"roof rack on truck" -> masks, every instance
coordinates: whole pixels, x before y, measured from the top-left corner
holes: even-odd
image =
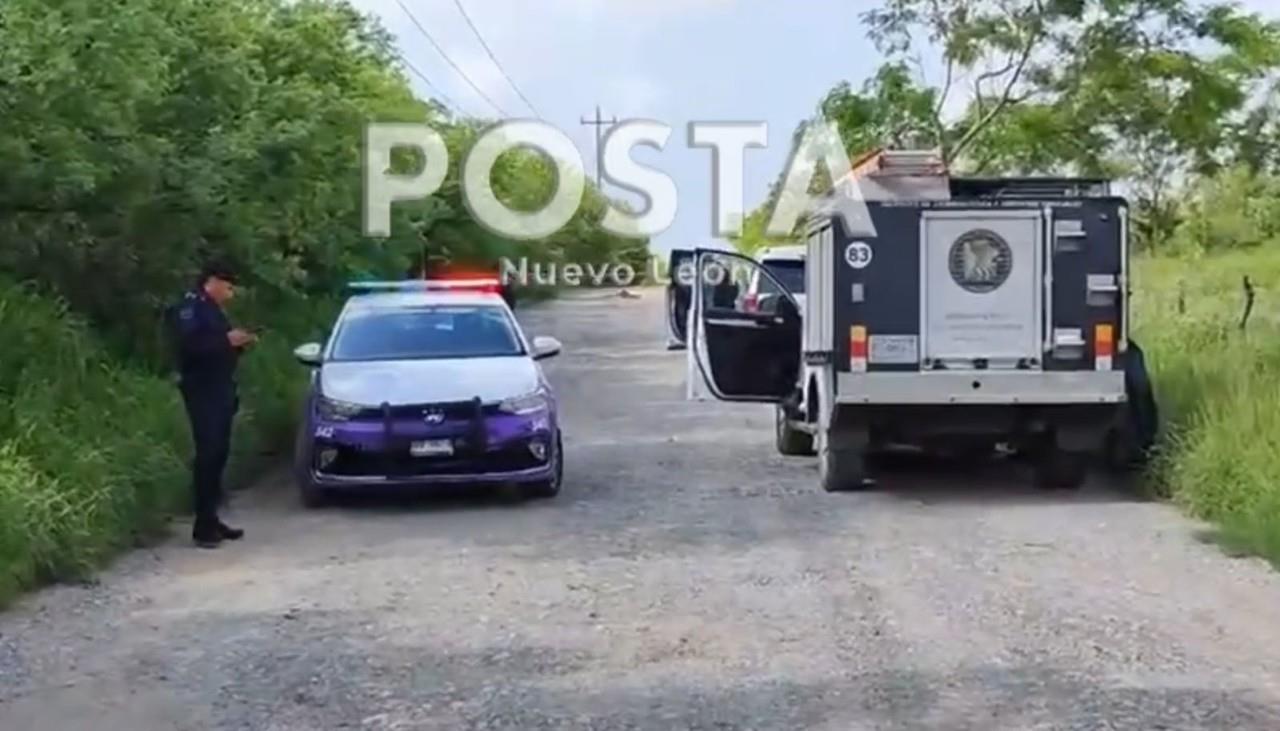
[[[1043,199],[1066,198],[1088,198],[1109,197],[1111,193],[1110,181],[1098,178],[1036,177],[982,178],[957,177],[950,180],[951,195],[956,198],[1028,198]]]

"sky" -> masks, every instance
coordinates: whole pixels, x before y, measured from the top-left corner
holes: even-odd
[[[481,93],[477,92],[438,52],[395,0],[352,0],[359,9],[375,14],[396,38],[403,55],[468,115],[487,118],[535,116],[499,71],[465,21],[456,3],[461,3],[501,65],[545,120],[567,134],[576,144],[588,172],[594,174],[594,128],[580,122],[594,116],[597,103],[606,119],[653,119],[670,125],[674,130],[664,150],[635,148],[633,159],[673,177],[679,193],[675,224],[652,239],[651,248],[656,254],[675,248],[720,245],[713,232],[712,151],[689,146],[687,127],[690,121],[762,121],[768,124],[768,145],[745,153],[745,203],[748,211],[763,200],[768,188],[787,162],[791,136],[798,123],[810,116],[825,93],[842,79],[859,86],[882,62],[878,52],[865,37],[859,15],[876,4],[871,0],[540,0],[401,0]],[[1242,4],[1271,16],[1280,15],[1273,0],[1250,0]],[[411,77],[420,96],[436,96],[417,77]],[[639,200],[606,184],[606,191],[618,197]],[[485,100],[487,96],[502,110],[501,115]]]

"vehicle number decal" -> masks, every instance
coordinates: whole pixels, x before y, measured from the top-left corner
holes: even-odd
[[[845,251],[845,258],[846,262],[851,268],[858,269],[862,269],[866,267],[871,263],[873,255],[872,249],[869,243],[859,241],[849,244]]]

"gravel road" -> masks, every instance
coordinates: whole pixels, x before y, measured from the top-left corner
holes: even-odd
[[[565,490],[555,501],[531,503],[468,495],[410,501],[360,500],[313,513],[300,509],[283,474],[238,495],[230,518],[247,529],[247,540],[210,553],[189,547],[183,525],[168,544],[124,557],[92,586],[59,586],[34,595],[0,618],[0,730],[9,731],[420,729],[945,729],[1006,730],[1055,729],[1280,729],[1280,577],[1255,560],[1232,559],[1198,539],[1199,528],[1168,506],[1144,502],[1103,483],[1075,493],[1041,493],[1015,465],[898,464],[872,493],[822,494],[812,459],[777,456],[769,406],[684,402],[683,354],[664,352],[661,293],[647,289],[640,300],[577,297],[522,314],[532,333],[557,335],[566,351],[546,366],[563,399],[568,461]]]

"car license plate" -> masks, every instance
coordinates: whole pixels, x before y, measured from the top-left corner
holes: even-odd
[[[887,364],[912,364],[917,362],[918,356],[918,338],[914,335],[871,335],[869,339],[869,361],[874,363]]]
[[[411,444],[411,455],[415,457],[427,457],[452,456],[454,452],[452,441],[447,440],[436,440],[416,441]]]

